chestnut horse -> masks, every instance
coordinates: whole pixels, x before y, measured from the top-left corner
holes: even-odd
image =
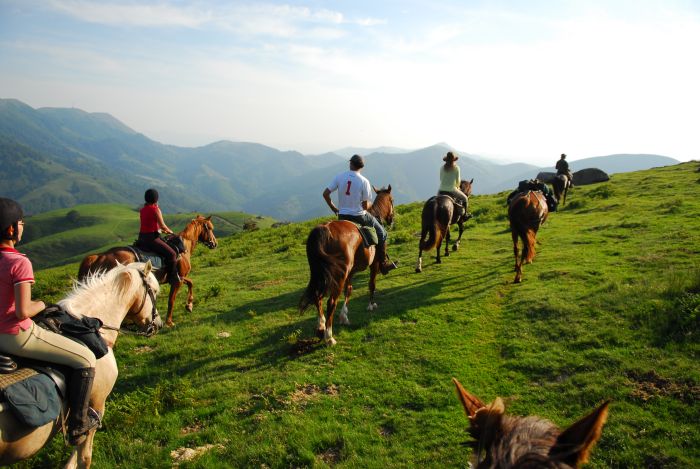
[[[173,317],[174,300],[183,282],[188,286],[188,295],[185,306],[187,311],[191,312],[193,308],[193,281],[187,276],[191,270],[191,256],[198,242],[204,243],[209,249],[213,249],[218,245],[211,220],[211,216],[207,217],[198,216],[191,220],[179,235],[185,244],[185,252],[178,255],[178,271],[181,279],[181,283],[171,284],[168,299],[168,308],[166,324],[170,326],[174,326]],[[91,255],[84,258],[79,268],[78,279],[83,280],[90,274],[98,271],[111,269],[120,264],[126,264],[138,261],[134,251],[127,247],[115,247],[103,253]],[[166,269],[159,269],[156,273],[156,277],[161,284],[168,282]]]
[[[374,300],[376,278],[381,260],[375,257],[375,246],[365,247],[358,227],[350,221],[336,220],[318,225],[313,228],[307,239],[306,247],[311,276],[307,287],[299,302],[299,311],[303,313],[311,304],[315,305],[318,313],[318,322],[317,335],[325,340],[328,345],[335,345],[332,331],[333,319],[339,297],[344,290],[345,300],[340,315],[340,324],[349,324],[347,307],[352,291],[352,279],[354,274],[370,267],[368,312],[378,307]],[[376,196],[369,212],[382,223],[390,225],[393,221],[394,213],[393,199],[390,185],[385,189],[374,189]],[[322,305],[324,296],[328,296],[325,316]]]
[[[569,187],[571,186],[571,182],[566,174],[557,174],[552,181],[552,184],[554,195],[558,202],[562,204],[562,206],[565,205],[565,202]]]
[[[424,205],[422,212],[422,224],[421,237],[419,241],[419,250],[418,259],[415,271],[418,273],[422,272],[422,252],[436,247],[437,254],[436,263],[441,263],[440,252],[443,239],[445,239],[445,257],[449,256],[450,226],[456,223],[459,228],[459,235],[452,248],[454,252],[458,249],[464,229],[463,225],[468,219],[468,207],[463,208],[455,203],[453,197],[440,194],[429,199]],[[467,197],[471,196],[473,179],[471,181],[461,180],[460,189]]]
[[[516,275],[513,283],[520,283],[522,279],[522,265],[531,263],[535,255],[536,235],[540,227],[546,220],[549,212],[545,196],[539,191],[528,191],[519,193],[512,198],[509,205],[508,212],[513,243],[513,247],[515,259],[515,267]],[[522,240],[523,245],[522,254],[519,260],[518,255],[518,237]]]
[[[607,401],[563,431],[550,421],[535,416],[523,417],[516,417],[505,415],[505,407],[500,397],[490,404],[484,404],[481,400],[464,389],[457,379],[453,379],[459,399],[463,406],[470,423],[469,434],[476,440],[472,443],[475,461],[472,467],[476,469],[509,468],[534,468],[567,469],[577,468],[588,461],[589,454],[601,436],[602,430],[607,418],[609,402]]]
[[[103,416],[105,409],[105,403],[117,379],[118,371],[113,349],[118,337],[118,332],[123,320],[128,317],[142,330],[156,332],[163,325],[156,309],[155,298],[159,290],[159,285],[151,270],[151,263],[147,262],[115,267],[115,269],[92,276],[76,284],[71,292],[57,304],[75,317],[88,316],[98,318],[104,323],[101,333],[109,349],[108,353],[96,362],[94,382],[90,397],[90,406]],[[37,428],[29,427],[17,420],[10,408],[3,408],[0,412],[0,465],[4,466],[31,457],[43,447],[62,428],[60,416],[54,421]],[[66,467],[90,467],[92,459],[92,448],[95,429],[92,429],[83,443],[74,448]]]

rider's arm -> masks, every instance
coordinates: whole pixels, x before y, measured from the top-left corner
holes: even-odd
[[[325,200],[330,209],[337,215],[339,211],[337,207],[333,204],[330,194],[331,194],[331,191],[327,188],[326,188],[323,193],[323,197]]]
[[[21,320],[35,316],[38,313],[46,308],[45,304],[42,300],[34,301],[31,298],[31,282],[23,282],[14,285],[14,291],[16,307],[15,313],[17,318]]]
[[[162,214],[159,207],[156,211],[157,217],[157,221],[159,226],[161,230],[169,234],[172,234],[173,232],[165,223]]]
[[[369,201],[362,201],[362,208],[366,211],[370,210],[372,203]]]

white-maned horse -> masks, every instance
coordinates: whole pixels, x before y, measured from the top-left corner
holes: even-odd
[[[75,317],[87,316],[99,318],[104,324],[101,331],[110,351],[96,362],[94,382],[90,398],[90,406],[104,416],[106,398],[111,392],[118,376],[117,364],[112,349],[117,340],[119,328],[127,316],[142,330],[146,330],[152,333],[162,327],[162,322],[156,309],[155,298],[159,290],[158,282],[152,273],[152,266],[150,262],[121,265],[112,270],[99,273],[75,284],[73,290],[58,304]],[[55,421],[38,428],[30,428],[18,421],[9,409],[0,412],[0,465],[7,465],[33,456],[62,428],[60,415]],[[70,468],[91,466],[94,428],[83,443],[75,447],[65,467]]]

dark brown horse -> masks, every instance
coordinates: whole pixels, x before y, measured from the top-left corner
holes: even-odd
[[[452,248],[455,252],[459,247],[464,228],[464,223],[467,219],[467,209],[456,204],[453,198],[447,195],[437,195],[427,200],[422,211],[422,226],[417,265],[415,271],[422,272],[422,252],[436,247],[437,254],[436,263],[441,263],[440,253],[443,240],[445,240],[445,257],[449,256],[450,226],[456,223],[459,228],[459,235]],[[461,180],[460,189],[467,197],[471,196],[473,179],[471,181]]]
[[[353,222],[337,220],[315,226],[307,238],[306,248],[311,277],[307,287],[299,302],[299,311],[302,312],[310,306],[315,304],[318,314],[317,335],[325,340],[328,345],[335,345],[332,331],[333,319],[339,297],[344,290],[345,300],[340,315],[340,324],[349,324],[347,307],[352,291],[352,281],[354,274],[370,267],[368,312],[378,307],[374,300],[377,273],[379,272],[380,260],[375,257],[375,246],[365,248],[358,228]],[[390,185],[385,189],[374,189],[376,196],[369,212],[382,223],[390,225],[393,221],[394,213],[393,199]],[[323,310],[323,299],[326,295],[328,297],[325,316]]]
[[[193,281],[187,277],[191,270],[191,256],[198,242],[204,243],[209,249],[216,248],[217,244],[211,217],[198,216],[191,220],[179,235],[183,239],[186,250],[178,256],[178,271],[181,279],[181,283],[171,283],[168,301],[168,309],[166,325],[173,326],[173,313],[174,301],[183,282],[188,286],[188,295],[185,307],[190,313],[193,308]],[[138,261],[135,254],[129,247],[115,247],[103,253],[90,255],[84,258],[79,268],[78,279],[83,281],[88,275],[101,270],[109,270],[120,264],[127,264]],[[161,284],[168,282],[166,269],[160,269],[155,275]]]
[[[535,255],[536,235],[540,227],[546,220],[549,212],[545,196],[539,191],[528,191],[519,193],[512,198],[509,205],[508,212],[513,243],[513,247],[515,259],[515,267],[516,275],[513,283],[520,283],[522,279],[522,265],[531,263]],[[523,247],[521,256],[519,259],[518,244],[518,238],[522,239]]]
[[[474,469],[499,469],[503,468],[536,469],[570,469],[579,467],[587,462],[590,453],[600,437],[607,418],[609,401],[604,403],[563,431],[550,421],[535,416],[519,417],[505,415],[505,407],[500,397],[490,404],[484,404],[480,399],[466,391],[459,382],[453,378],[459,399],[463,406],[470,423],[469,433],[473,439]]]
[[[571,182],[566,174],[557,174],[552,181],[552,184],[554,195],[558,202],[563,206],[565,205],[566,198]]]

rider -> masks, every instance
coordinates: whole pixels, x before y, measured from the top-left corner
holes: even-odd
[[[361,156],[356,154],[350,159],[349,170],[337,175],[323,193],[323,197],[330,208],[342,220],[347,220],[365,226],[371,226],[375,228],[379,239],[376,256],[380,261],[380,271],[385,275],[397,267],[396,263],[387,260],[386,249],[387,232],[380,222],[372,215],[368,211],[371,206],[371,197],[372,189],[369,181],[359,173],[364,166],[364,160]],[[329,194],[340,188],[338,196],[339,209],[334,205]]]
[[[151,250],[164,258],[167,267],[169,271],[168,278],[170,283],[176,285],[181,282],[177,266],[177,252],[163,240],[159,235],[159,229],[169,234],[173,234],[173,231],[166,225],[158,204],[159,195],[156,189],[150,188],[144,194],[145,203],[143,207],[140,211],[140,230],[138,240],[139,246],[147,250]]]
[[[459,158],[450,150],[442,160],[446,162],[440,169],[440,185],[438,193],[446,193],[457,199],[458,204],[464,208],[464,216],[467,216],[468,202],[468,197],[460,190],[461,176],[459,166],[455,163]]]
[[[24,229],[23,212],[21,207],[16,201],[0,197],[0,351],[14,355],[64,365],[73,369],[69,383],[69,396],[70,411],[68,421],[68,440],[70,445],[78,445],[85,441],[88,432],[101,424],[94,409],[89,411],[89,400],[95,375],[96,358],[93,352],[85,346],[75,341],[37,326],[31,318],[46,308],[44,301],[31,299],[31,289],[34,282],[33,268],[30,260],[15,249],[15,245],[21,241]]]
[[[557,171],[557,175],[562,174],[568,176],[569,186],[573,188],[573,176],[569,168],[569,164],[566,160],[566,154],[562,153],[560,159],[556,163],[555,167]]]

